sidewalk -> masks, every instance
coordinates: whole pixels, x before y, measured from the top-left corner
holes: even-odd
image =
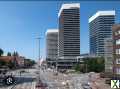
[[[111,89],[109,84],[105,84],[105,78],[100,78],[100,79],[96,81],[98,85],[100,88],[101,89]]]
[[[109,84],[106,84],[105,82],[105,78],[100,78],[100,75],[98,74],[92,74],[94,75],[90,76],[91,83],[90,83],[92,87],[92,89],[111,89]]]

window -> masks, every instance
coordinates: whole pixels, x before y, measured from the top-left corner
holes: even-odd
[[[120,64],[120,58],[118,59],[116,59],[116,64]]]
[[[120,74],[120,68],[116,68],[116,73],[119,74]]]
[[[116,54],[120,54],[120,49],[116,49]]]
[[[118,45],[120,44],[120,39],[117,39],[116,42],[117,46]]]

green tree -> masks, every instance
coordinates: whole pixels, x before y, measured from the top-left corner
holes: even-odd
[[[14,62],[10,61],[9,60],[8,64],[7,64],[10,69],[16,68],[14,67],[16,66]]]
[[[85,67],[85,65],[83,64],[75,64],[73,67],[73,69],[77,72],[81,72],[85,73],[86,72]]]
[[[28,67],[30,67],[34,65],[35,64],[37,63],[33,60],[31,59],[25,59],[25,65]]]
[[[19,56],[18,52],[16,51],[14,51],[12,55],[15,56]]]
[[[0,47],[0,55],[1,57],[4,53],[4,52]]]
[[[76,71],[80,71],[80,64],[75,64],[77,65],[74,65],[73,69]]]
[[[7,56],[11,56],[11,53],[9,52],[8,51]]]
[[[7,65],[6,64],[6,62],[2,60],[0,60],[0,67]]]
[[[104,71],[105,63],[104,62],[104,58],[102,57],[98,57],[94,58],[85,58],[84,61],[85,59],[84,65],[87,65],[87,71],[89,72],[93,71],[94,72],[100,72]]]

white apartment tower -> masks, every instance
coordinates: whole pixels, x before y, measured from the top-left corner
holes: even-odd
[[[75,62],[75,58],[76,60],[77,56],[80,56],[80,4],[78,3],[71,3],[69,4],[64,4],[62,5],[60,10],[58,14],[59,22],[59,35],[58,40],[59,38],[58,42],[59,40],[58,45],[58,55],[61,60],[59,60],[61,64],[62,68],[63,67],[69,68],[72,67]],[[57,65],[60,66],[60,64]],[[63,64],[65,65],[62,65]]]

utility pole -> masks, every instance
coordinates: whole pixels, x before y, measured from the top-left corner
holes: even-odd
[[[87,62],[86,64],[86,74],[87,72]]]
[[[58,57],[56,57],[56,71],[58,71],[58,66],[57,68],[58,64]]]
[[[38,41],[38,63],[39,61],[38,65],[40,68],[40,39],[42,38],[39,37],[35,39],[39,40]]]
[[[38,68],[39,74],[38,77],[39,75],[38,80],[38,84],[40,81],[40,39],[42,38],[39,37],[35,39],[39,40],[38,41],[38,47],[39,45],[38,50]]]

